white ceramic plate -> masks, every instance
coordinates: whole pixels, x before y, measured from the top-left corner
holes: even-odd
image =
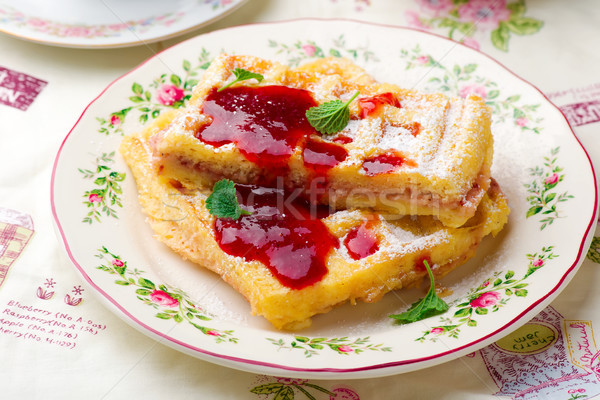
[[[343,21],[302,20],[233,28],[199,36],[165,51],[111,84],[85,111],[65,140],[57,156],[52,183],[52,205],[60,240],[77,269],[112,310],[137,329],[172,347],[205,360],[240,369],[269,374],[313,378],[353,378],[389,375],[422,368],[462,356],[493,342],[528,321],[554,299],[575,274],[589,244],[597,206],[596,187],[591,163],[561,113],[537,90],[483,54],[441,38],[406,29]],[[401,327],[394,324],[388,315],[402,311],[424,293],[418,290],[397,291],[375,304],[347,305],[315,318],[311,329],[295,333],[277,332],[260,317],[251,317],[246,301],[214,275],[184,261],[154,240],[137,203],[135,183],[117,150],[123,134],[138,130],[165,108],[181,106],[209,61],[221,51],[256,55],[294,65],[316,57],[332,55],[351,58],[381,81],[390,81],[409,88],[458,94],[475,92],[485,97],[494,111],[495,155],[493,173],[510,200],[511,212],[509,224],[498,237],[485,239],[475,258],[440,282],[453,292],[447,299],[452,308],[444,315]]]
[[[10,35],[40,43],[66,47],[99,48],[122,47],[148,43],[173,37],[211,23],[235,10],[248,0],[55,0],[51,1],[41,0],[21,0],[17,2],[8,0],[0,0],[0,31]]]

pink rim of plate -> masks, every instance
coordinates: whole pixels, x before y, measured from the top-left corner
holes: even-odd
[[[586,156],[591,170],[594,186],[594,210],[580,244],[576,258],[554,287],[502,327],[487,335],[462,346],[429,356],[419,358],[382,363],[353,368],[301,368],[225,355],[199,348],[171,337],[145,324],[131,314],[92,281],[73,255],[57,215],[54,197],[54,188],[57,165],[64,145],[91,105],[97,101],[115,83],[131,74],[162,53],[158,53],[132,70],[111,82],[84,110],[61,144],[54,163],[51,179],[51,208],[56,225],[68,256],[87,282],[102,295],[103,299],[122,313],[121,318],[131,325],[144,328],[147,332],[165,341],[174,348],[180,346],[194,354],[199,353],[205,356],[214,358],[214,363],[240,369],[239,363],[291,372],[302,372],[310,374],[328,373],[333,374],[346,374],[376,370],[383,370],[418,364],[431,361],[431,364],[409,369],[414,370],[430,366],[454,359],[488,345],[502,333],[515,328],[514,325],[528,315],[532,317],[539,312],[547,299],[551,299],[558,295],[558,290],[572,278],[585,257],[588,239],[596,222],[598,211],[598,189],[592,162],[587,152],[573,131],[564,114],[536,87],[490,56],[475,49],[469,48],[500,66],[507,72],[537,91],[564,119],[572,135]],[[254,26],[274,25],[305,21],[324,22],[346,22],[416,32],[448,41],[460,46],[468,47],[443,36],[413,28],[382,24],[370,23],[349,19],[331,19],[305,18],[273,22],[250,24],[227,28],[198,36],[179,43],[175,47],[201,36],[208,36],[222,31]],[[398,373],[398,371],[389,371],[387,375]],[[385,373],[372,376],[385,376]]]

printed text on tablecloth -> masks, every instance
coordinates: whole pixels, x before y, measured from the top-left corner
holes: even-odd
[[[82,316],[78,314],[52,310],[34,305],[22,303],[16,300],[9,300],[2,305],[0,315],[0,337],[10,337],[17,339],[43,343],[68,349],[74,349],[77,345],[79,339],[84,336],[89,335],[95,336],[102,332],[106,331],[106,325],[100,322]]]

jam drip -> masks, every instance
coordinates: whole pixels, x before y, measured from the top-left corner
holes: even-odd
[[[236,188],[241,206],[253,214],[245,215],[236,220],[221,218],[215,220],[214,229],[217,242],[221,249],[228,254],[244,258],[247,261],[261,261],[284,286],[294,289],[301,289],[320,281],[327,274],[326,259],[331,250],[339,246],[339,239],[330,233],[325,225],[319,218],[327,214],[323,209],[313,206],[292,194],[279,189],[237,184]]]
[[[300,139],[308,135],[317,133],[307,120],[305,114],[309,108],[317,105],[309,91],[280,86],[242,87],[228,88],[218,92],[214,88],[208,95],[203,106],[203,113],[213,118],[212,122],[194,135],[200,140],[217,147],[233,142],[246,159],[260,166],[281,168],[286,166],[289,159]]]
[[[313,170],[318,175],[326,175],[327,171],[346,159],[348,154],[347,150],[343,147],[334,143],[326,142],[309,138],[306,143],[303,152],[304,165]]]
[[[380,112],[383,105],[390,105],[395,107],[400,108],[401,106],[400,102],[394,97],[393,93],[387,92],[372,96],[359,98],[358,102],[360,113],[361,119],[374,115]]]
[[[366,159],[363,163],[362,167],[368,177],[392,172],[403,166],[412,167],[416,167],[417,164],[413,160],[407,159],[399,152],[388,152]]]
[[[378,239],[375,233],[369,227],[369,223],[367,222],[359,226],[355,227],[349,232],[344,241],[344,244],[350,256],[355,260],[359,260],[373,254],[378,251],[379,247]]]

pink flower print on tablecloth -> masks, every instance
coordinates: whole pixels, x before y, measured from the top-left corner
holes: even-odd
[[[500,299],[500,293],[492,291],[483,293],[478,297],[470,302],[470,306],[477,308],[486,308],[495,305]]]
[[[454,6],[451,0],[417,0],[417,3],[421,6],[421,10],[433,12],[434,16],[438,16],[441,15],[446,14],[452,10]]]
[[[472,22],[480,26],[484,26],[493,29],[497,28],[500,22],[509,20],[511,14],[507,7],[506,0],[500,0],[490,1],[488,0],[472,0],[458,7],[458,13],[461,20],[467,22]]]
[[[179,303],[178,300],[172,297],[167,293],[161,290],[154,290],[150,295],[150,300],[155,304],[167,307],[173,308],[177,307]]]
[[[176,102],[182,100],[184,96],[184,90],[172,84],[164,84],[158,89],[157,94],[157,98],[158,102],[166,106],[171,106]]]

